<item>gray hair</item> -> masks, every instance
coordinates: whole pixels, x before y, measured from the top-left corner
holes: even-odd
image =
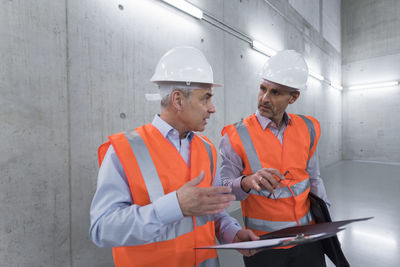
[[[169,93],[162,95],[161,103],[161,107],[164,108],[168,108],[170,104],[170,99],[172,92],[176,91],[180,91],[184,96],[186,98],[188,98],[190,95],[192,91],[192,88],[174,88],[171,92],[171,90],[168,91]],[[161,91],[163,91],[162,89]]]
[[[159,82],[157,83],[159,88],[161,99],[161,107],[163,108],[167,108],[169,107],[170,97],[172,93],[172,92],[176,90],[181,92],[184,96],[186,98],[188,98],[193,90],[198,89],[212,89],[212,84],[202,83],[198,83],[176,82],[172,82],[166,81],[164,82]]]

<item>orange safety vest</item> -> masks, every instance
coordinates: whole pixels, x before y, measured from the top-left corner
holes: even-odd
[[[320,127],[318,121],[312,117],[308,116],[289,114],[291,121],[287,126],[284,133],[282,145],[269,128],[262,130],[255,113],[242,121],[223,128],[222,135],[227,134],[233,148],[244,164],[243,175],[250,175],[262,168],[275,168],[283,174],[287,173],[286,180],[281,182],[285,186],[275,190],[273,194],[264,188],[259,192],[251,190],[247,198],[241,202],[243,219],[246,227],[253,230],[257,235],[261,235],[284,228],[299,225],[304,225],[312,223],[312,217],[310,211],[310,203],[308,197],[310,186],[309,176],[306,171],[307,165],[315,150],[320,136]]]
[[[112,144],[122,165],[127,178],[134,204],[142,206],[148,205],[164,195],[177,190],[187,182],[200,174],[203,169],[206,177],[197,187],[208,187],[212,186],[216,168],[216,150],[210,141],[203,136],[194,135],[190,145],[190,168],[185,162],[175,147],[150,123],[134,130],[109,136],[109,141],[100,146],[98,152],[100,165],[110,144]],[[150,266],[164,266],[168,267],[183,266],[213,266],[219,266],[216,250],[194,250],[195,247],[215,245],[215,227],[212,214],[193,217],[188,217],[168,225],[167,231],[148,244],[113,248],[114,263],[117,267]]]

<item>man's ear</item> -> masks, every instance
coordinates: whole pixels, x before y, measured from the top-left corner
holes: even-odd
[[[171,100],[170,98],[171,104],[176,110],[181,111],[182,109],[182,100],[183,96],[182,92],[178,91],[179,90],[174,90],[171,94]]]
[[[291,92],[291,95],[289,100],[289,104],[293,104],[299,97],[300,95],[300,91],[293,91],[295,92]]]

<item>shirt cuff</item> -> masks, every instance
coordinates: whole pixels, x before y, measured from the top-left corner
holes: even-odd
[[[234,238],[236,235],[238,231],[242,229],[239,225],[233,224],[233,225],[224,231],[223,235],[223,239],[224,243],[232,243]]]
[[[242,176],[235,178],[232,184],[232,192],[236,197],[237,200],[245,200],[247,198],[248,194],[249,193],[244,192],[241,186],[241,181],[243,176]]]
[[[183,219],[183,215],[178,201],[176,191],[174,191],[156,200],[153,204],[155,211],[156,214],[160,220],[162,224],[167,224]]]

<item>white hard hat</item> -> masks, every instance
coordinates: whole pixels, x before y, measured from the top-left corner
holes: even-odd
[[[305,88],[308,76],[308,68],[306,63],[302,55],[293,50],[284,50],[279,52],[268,60],[263,67],[261,75],[263,79],[276,83],[300,90]]]
[[[176,47],[170,50],[165,54],[162,57],[159,61],[156,67],[155,72],[150,81],[159,84],[171,82],[182,82],[189,86],[193,83],[202,84],[207,84],[213,87],[221,86],[223,85],[214,83],[213,72],[211,66],[202,52],[194,47],[186,46]]]

